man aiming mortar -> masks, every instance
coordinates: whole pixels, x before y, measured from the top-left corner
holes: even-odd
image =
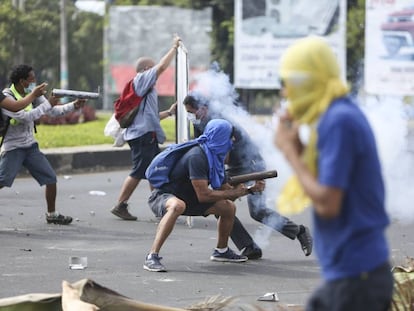
[[[224,160],[232,145],[233,127],[228,121],[217,119],[208,123],[203,134],[195,140],[175,145],[160,153],[151,163],[146,172],[147,179],[155,187],[148,201],[153,213],[161,218],[152,247],[144,262],[143,268],[148,271],[159,272],[167,271],[160,261],[159,251],[169,235],[172,231],[177,219],[180,215],[193,216],[207,216],[214,213],[218,218],[218,231],[217,246],[210,258],[212,261],[243,262],[247,260],[246,256],[236,254],[228,246],[228,238],[233,226],[235,211],[234,200],[251,192],[260,192],[264,190],[264,181],[257,181],[253,187],[249,188],[242,184],[233,187],[225,183]],[[170,162],[168,155],[173,156],[175,152],[175,157]]]

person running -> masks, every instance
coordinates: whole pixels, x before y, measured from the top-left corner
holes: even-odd
[[[161,59],[157,65],[151,57],[139,57],[136,63],[136,76],[134,77],[133,84],[135,91],[138,96],[144,96],[139,110],[130,126],[125,131],[122,138],[127,142],[131,150],[131,155],[133,166],[131,171],[124,181],[119,195],[117,204],[111,209],[111,213],[124,220],[137,220],[137,217],[131,214],[128,209],[128,201],[142,179],[145,179],[145,171],[151,161],[160,151],[159,144],[164,143],[166,137],[159,121],[175,114],[176,104],[172,104],[168,110],[163,111],[159,111],[158,104],[158,95],[155,86],[157,80],[160,76],[168,67],[175,56],[181,39],[175,35],[172,47],[169,50]]]

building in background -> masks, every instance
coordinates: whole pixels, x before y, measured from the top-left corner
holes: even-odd
[[[182,39],[188,51],[189,65],[189,78],[191,84],[191,76],[198,72],[206,70],[209,66],[210,60],[210,37],[212,18],[211,8],[196,10],[173,7],[149,6],[110,6],[108,24],[105,35],[105,41],[104,88],[105,89],[103,109],[112,109],[112,103],[122,90],[127,81],[135,75],[134,63],[139,56],[150,56],[157,62],[170,47],[174,33],[178,34]],[[175,73],[174,64],[163,73],[158,81],[156,87],[160,96],[175,96]]]
[[[254,1],[242,0],[235,0],[235,35],[234,52],[235,56],[234,67],[234,81],[235,87],[243,89],[279,89],[278,66],[279,58],[286,48],[296,39],[310,35],[324,36],[335,50],[343,69],[345,69],[346,57],[346,44],[345,40],[346,26],[346,0],[317,0],[313,1],[299,0],[258,0]]]
[[[377,95],[392,95],[403,96],[414,95],[414,1],[400,0],[393,1],[366,1],[366,8],[365,49],[365,73],[364,80],[365,90],[368,94]]]

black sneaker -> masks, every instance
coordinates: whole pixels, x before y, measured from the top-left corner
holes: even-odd
[[[46,214],[46,220],[48,224],[54,224],[67,225],[71,223],[73,219],[69,216],[65,216],[56,212],[52,215],[50,215]]]
[[[313,244],[313,240],[308,227],[306,227],[302,225],[300,225],[300,230],[297,236],[297,238],[299,241],[301,245],[301,247],[305,255],[308,256],[312,253]]]
[[[243,252],[242,250],[242,255],[248,257],[249,260],[253,260],[260,259],[262,256],[262,251],[255,243],[244,248]]]
[[[166,272],[166,268],[162,265],[160,261],[162,258],[163,257],[159,257],[158,254],[148,254],[146,258],[143,267],[144,269],[153,272]]]
[[[247,257],[243,255],[239,255],[234,252],[233,252],[229,247],[225,253],[221,253],[217,250],[214,250],[213,254],[211,255],[210,260],[214,261],[225,262],[244,262],[248,260],[248,257]]]
[[[121,202],[111,209],[111,213],[119,217],[124,220],[137,220],[137,217],[130,214],[128,210],[128,204],[124,202]]]

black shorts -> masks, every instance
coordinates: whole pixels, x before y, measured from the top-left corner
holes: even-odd
[[[164,216],[166,212],[166,201],[172,197],[175,197],[175,195],[167,192],[165,192],[159,189],[154,189],[151,194],[148,200],[148,203],[155,216],[160,217]],[[210,208],[215,204],[213,203],[197,203],[191,204],[186,202],[186,209],[182,215],[191,216],[204,216],[204,217],[208,216],[207,211]],[[181,198],[181,200],[185,201]]]
[[[306,311],[351,311],[381,310],[388,311],[391,303],[393,288],[393,278],[390,266],[387,262],[372,271],[366,273],[362,273],[360,276],[333,281],[327,282],[314,292],[307,304]]]
[[[131,157],[133,165],[132,170],[129,175],[130,176],[137,179],[146,179],[145,172],[152,160],[160,151],[158,143],[155,132],[149,132],[135,139],[128,141],[131,151]]]

